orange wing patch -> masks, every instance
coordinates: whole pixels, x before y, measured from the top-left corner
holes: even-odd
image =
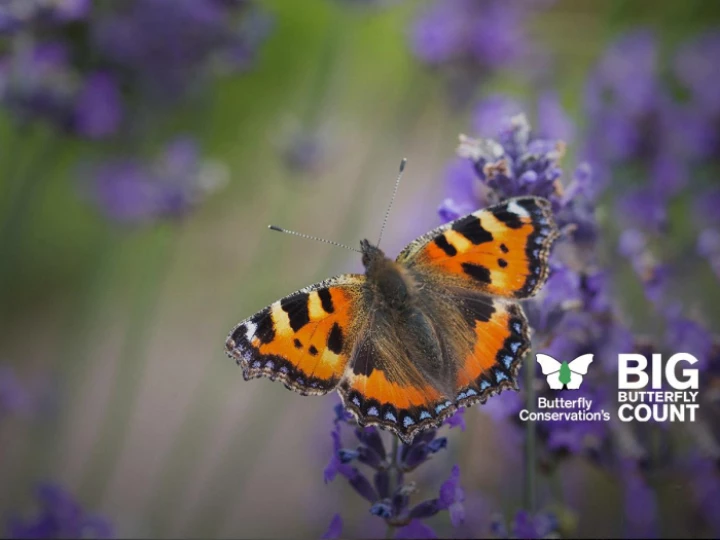
[[[360,275],[345,275],[308,287],[276,302],[236,326],[226,340],[226,352],[242,366],[245,380],[263,376],[283,381],[287,387],[304,394],[324,394],[335,388],[344,374],[353,348],[358,325],[361,319],[357,317],[361,288],[365,278]]]
[[[475,335],[475,343],[472,353],[468,355],[458,369],[457,380],[458,393],[456,399],[458,405],[468,405],[479,401],[483,402],[489,397],[507,388],[517,389],[516,378],[524,356],[528,349],[530,342],[527,321],[519,305],[495,299],[494,304],[494,313],[486,320],[476,320],[474,329]]]
[[[414,364],[409,362],[398,350],[398,355],[387,359],[377,352],[372,334],[354,350],[351,364],[338,389],[345,406],[357,419],[360,425],[378,425],[394,432],[405,442],[410,442],[416,433],[427,427],[438,424],[455,410],[451,400],[431,384],[420,372]]]
[[[544,283],[548,274],[547,260],[552,243],[558,235],[549,202],[535,197],[524,197],[508,200],[501,204],[481,210],[433,230],[408,246],[396,260],[410,267],[427,268],[435,272],[440,272],[444,280],[457,286],[473,289],[497,296],[524,298],[534,295]]]

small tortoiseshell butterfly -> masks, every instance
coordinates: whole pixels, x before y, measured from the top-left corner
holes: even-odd
[[[517,390],[516,379],[524,353],[529,349],[529,333],[526,319],[518,301],[534,295],[547,280],[549,247],[558,235],[548,200],[535,197],[518,197],[468,215],[430,231],[405,247],[394,262],[366,239],[360,243],[365,274],[345,274],[311,285],[278,301],[238,324],[227,337],[226,352],[242,367],[245,380],[262,376],[281,380],[286,387],[305,395],[321,395],[337,389],[346,408],[357,418],[359,425],[379,425],[395,433],[407,444],[419,431],[437,426],[459,407],[481,402],[509,387]]]

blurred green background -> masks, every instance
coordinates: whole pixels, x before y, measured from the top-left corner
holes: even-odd
[[[346,485],[323,485],[322,470],[330,454],[329,429],[335,397],[303,398],[267,381],[243,382],[240,370],[223,353],[224,338],[234,324],[283,295],[337,273],[360,270],[359,257],[343,250],[267,231],[270,223],[352,245],[377,235],[401,157],[409,161],[383,243],[389,256],[440,221],[435,211],[443,197],[444,166],[454,155],[458,133],[472,133],[469,108],[451,106],[443,79],[411,56],[407,30],[423,2],[399,1],[377,8],[330,0],[261,2],[273,17],[273,28],[249,73],[218,78],[201,97],[181,104],[127,147],[142,155],[151,155],[171,133],[188,133],[200,139],[203,154],[226,166],[227,182],[188,216],[140,227],[113,225],[88,203],[77,180],[78,162],[125,151],[114,142],[90,142],[64,137],[47,126],[32,124],[19,128],[6,116],[0,119],[0,217],[5,225],[0,263],[0,363],[11,366],[40,405],[30,414],[0,418],[0,512],[21,511],[32,504],[32,484],[49,478],[68,487],[83,503],[113,520],[120,536],[245,537],[319,536],[338,508],[356,525],[370,518]],[[529,35],[554,55],[552,82],[579,129],[583,126],[581,101],[587,72],[611,38],[632,25],[651,25],[667,47],[720,19],[716,2],[559,0],[540,10],[529,21]],[[452,458],[467,470],[466,488],[481,489],[512,509],[521,483],[520,475],[495,465],[505,451],[492,437],[492,424],[478,409],[468,411],[468,433],[450,435]],[[305,173],[288,168],[280,156],[292,126],[323,134],[326,153],[318,166]],[[540,90],[519,73],[509,70],[489,74],[475,97],[503,91],[533,103]],[[612,534],[613,484],[599,475],[585,504],[595,509],[593,523],[583,525],[600,534]],[[578,149],[570,140],[565,168],[571,169]],[[669,491],[663,500],[669,511],[677,494]],[[434,474],[446,474],[439,459]]]

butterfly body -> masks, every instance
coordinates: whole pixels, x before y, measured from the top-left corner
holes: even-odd
[[[527,322],[517,300],[534,294],[546,279],[548,251],[557,234],[548,202],[531,196],[507,201],[432,230],[406,247],[394,261],[366,239],[360,243],[365,274],[346,274],[312,285],[280,300],[237,325],[226,340],[226,351],[242,366],[245,379],[264,376],[283,381],[287,387],[304,394],[324,394],[335,389],[361,425],[372,424],[390,429],[407,442],[426,427],[436,426],[459,407],[483,401],[504,389],[517,388],[516,376],[529,343]]]

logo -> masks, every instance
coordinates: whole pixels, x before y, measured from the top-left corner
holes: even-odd
[[[695,421],[698,408],[699,382],[697,367],[689,367],[698,362],[697,358],[687,353],[680,352],[673,355],[663,364],[661,353],[652,354],[651,378],[647,371],[650,366],[647,358],[640,354],[620,354],[618,360],[618,401],[620,405],[618,409],[618,417],[623,422],[637,421],[644,422],[651,420],[659,422]],[[680,362],[690,366],[680,368]]]
[[[537,354],[536,358],[541,367],[543,375],[545,375],[549,386],[554,390],[561,390],[566,389],[575,390],[579,389],[583,380],[583,376],[587,374],[588,368],[593,359],[593,354],[586,354],[578,357],[570,362],[560,362],[548,355],[544,354]]]

